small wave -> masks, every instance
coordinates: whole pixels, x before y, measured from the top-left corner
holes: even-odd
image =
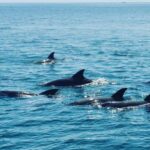
[[[11,27],[0,27],[0,30],[11,30]]]
[[[150,104],[144,104],[140,106],[131,106],[120,108],[115,108],[107,107],[108,111],[109,109],[111,113],[116,113],[124,111],[129,111],[134,109],[135,110],[141,108],[150,108]],[[100,108],[101,106],[98,107]],[[99,105],[101,104],[97,104]]]
[[[117,84],[113,81],[110,81],[104,78],[100,78],[96,80],[95,80],[90,84],[95,85],[102,85],[113,84]]]

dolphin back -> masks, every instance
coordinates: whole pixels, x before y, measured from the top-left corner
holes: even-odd
[[[58,91],[58,89],[49,89],[51,90],[47,90],[45,91],[40,93],[39,95],[47,95],[45,96],[55,95]]]
[[[89,83],[93,82],[91,81],[93,80],[87,79],[83,76],[84,70],[83,68],[82,70],[81,70],[76,73],[71,77],[68,78],[55,80],[44,84],[42,85],[47,86],[72,86],[83,85]]]
[[[43,84],[45,86],[71,86],[73,84],[73,80],[69,78],[67,79],[62,79],[56,80]]]
[[[83,100],[74,102],[68,104],[69,106],[82,105],[90,105],[94,104],[95,100]]]
[[[135,101],[131,102],[108,102],[101,104],[102,107],[106,107],[119,108],[123,108],[132,107],[141,106],[145,104],[145,102],[143,101]]]
[[[28,96],[32,96],[37,95],[33,93],[29,93],[20,91],[0,91],[0,96],[5,97],[21,97]]]

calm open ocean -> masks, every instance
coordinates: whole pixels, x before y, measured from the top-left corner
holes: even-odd
[[[150,110],[145,108],[124,109],[122,110],[88,106],[67,106],[68,103],[89,97],[108,97],[120,88],[127,87],[128,89],[125,95],[126,99],[135,101],[142,100],[146,95],[150,94],[150,3],[141,4],[135,3],[118,3],[106,4],[102,3],[100,4],[0,4],[0,90],[18,90],[38,93],[50,88],[40,86],[39,84],[57,79],[71,76],[80,69],[85,69],[85,76],[89,78],[94,79],[94,83],[80,87],[73,88],[60,88],[59,94],[53,98],[49,98],[42,96],[37,96],[26,98],[0,98],[0,149],[3,150],[112,150],[132,150],[146,150],[150,149]],[[34,63],[46,58],[53,50],[57,59],[55,64],[42,65]]]

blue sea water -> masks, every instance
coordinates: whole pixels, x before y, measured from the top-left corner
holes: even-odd
[[[125,95],[126,100],[143,100],[146,95],[150,94],[150,77],[150,3],[145,3],[141,4],[135,3],[101,3],[99,4],[0,4],[0,90],[18,90],[36,93],[49,89],[41,86],[39,84],[61,78],[70,76],[82,68],[86,69],[85,76],[94,80],[94,83],[84,86],[73,88],[60,88],[60,92],[56,97],[50,98],[42,96],[38,96],[26,98],[0,98],[0,149],[4,150],[93,150],[122,149],[126,150],[133,149],[145,150],[150,148],[150,110],[145,108],[121,109],[109,109],[98,107],[85,106],[79,107],[67,106],[68,103],[89,97],[108,97],[120,88],[127,86],[128,90]],[[57,59],[55,64],[42,65],[34,63],[46,58],[53,50]]]

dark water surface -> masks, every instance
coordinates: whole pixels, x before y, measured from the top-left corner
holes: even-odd
[[[26,98],[0,98],[0,149],[5,150],[46,150],[50,149],[57,150],[76,150],[123,149],[127,150],[132,149],[137,149],[144,150],[150,148],[150,113],[148,109],[142,108],[130,109],[122,110],[87,107],[76,107],[66,106],[67,103],[87,97],[95,97],[100,96],[105,97],[109,96],[120,88],[125,87],[129,88],[125,96],[126,99],[141,100],[150,92],[150,77],[150,4],[123,3],[121,4],[0,4],[0,90],[20,90],[38,93],[47,89],[38,85],[41,83],[64,77],[70,76],[81,68],[86,68],[85,76],[94,79],[94,83],[86,86],[73,88],[62,88],[57,96],[53,98],[47,98],[43,96],[38,96]],[[49,65],[37,65],[35,62],[46,58],[51,51],[56,51],[57,63]]]

